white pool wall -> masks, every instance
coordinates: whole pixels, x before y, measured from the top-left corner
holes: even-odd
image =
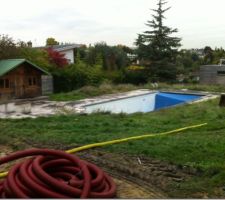
[[[95,112],[109,112],[117,114],[120,113],[125,113],[129,114],[137,112],[141,112],[145,113],[146,112],[150,112],[154,110],[155,106],[155,97],[157,93],[149,93],[151,94],[142,95],[134,97],[121,99],[111,101],[99,104],[95,104],[87,106],[85,106],[85,112],[89,114]]]

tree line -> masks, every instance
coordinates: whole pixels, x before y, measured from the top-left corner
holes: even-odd
[[[179,30],[165,26],[165,13],[171,8],[166,6],[167,2],[164,0],[158,0],[157,9],[153,9],[152,19],[146,23],[148,29],[144,32],[139,34],[135,42],[136,48],[130,48],[124,45],[109,46],[104,42],[99,42],[92,46],[88,46],[84,45],[74,51],[75,60],[75,64],[69,64],[62,53],[53,50],[50,46],[62,44],[54,38],[50,37],[46,39],[46,48],[33,48],[31,42],[16,41],[12,38],[6,35],[0,35],[0,59],[19,58],[23,58],[27,59],[52,73],[54,77],[54,81],[56,92],[69,91],[87,85],[96,85],[100,84],[104,81],[109,81],[113,83],[122,83],[143,84],[149,82],[156,82],[160,81],[167,82],[174,82],[179,81],[180,74],[185,78],[181,81],[191,82],[194,81],[194,74],[198,71],[200,66],[206,64],[218,64],[220,59],[225,57],[225,52],[223,48],[217,48],[213,50],[211,47],[207,46],[205,48],[197,50],[191,50],[181,49],[181,38],[174,36]]]

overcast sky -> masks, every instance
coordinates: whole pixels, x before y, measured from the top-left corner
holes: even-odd
[[[100,41],[105,41],[108,45],[123,44],[132,46],[138,34],[148,29],[145,25],[146,21],[151,19],[151,9],[156,8],[156,4],[158,0],[0,0],[1,5],[0,18],[0,34],[7,34],[15,39],[20,39],[24,41],[31,40],[35,46],[44,45],[47,37],[53,37],[62,42],[93,44]],[[168,0],[168,6],[172,7],[166,14],[166,24],[174,28],[178,28],[179,32],[177,35],[182,38],[182,42],[183,48],[200,48],[208,45],[212,47],[221,47],[225,48],[225,0]]]

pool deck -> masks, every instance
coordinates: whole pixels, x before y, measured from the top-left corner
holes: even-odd
[[[73,114],[71,113],[85,114],[85,106],[97,104],[127,98],[158,92],[158,90],[139,89],[141,90],[136,90],[128,92],[122,93],[112,94],[106,95],[75,101],[60,102],[44,100],[34,100],[36,101],[26,100],[22,101],[19,103],[15,102],[5,103],[0,104],[0,118],[9,118],[13,119],[28,118],[35,118],[43,116],[46,117],[53,115],[60,114]],[[202,92],[182,90],[176,91],[166,91],[160,90],[160,92],[166,92],[183,94],[187,94],[204,95],[203,97],[198,100],[188,102],[188,104],[196,103],[206,101],[212,99],[218,98],[220,96],[217,94],[212,94],[208,92]]]

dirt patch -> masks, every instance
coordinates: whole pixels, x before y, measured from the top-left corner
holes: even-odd
[[[167,197],[170,190],[170,184],[179,184],[190,179],[194,176],[198,176],[198,170],[192,168],[173,165],[168,163],[153,159],[141,156],[140,157],[134,156],[130,156],[123,154],[116,154],[94,150],[89,150],[87,151],[78,153],[79,156],[84,159],[92,162],[103,168],[106,171],[114,176],[119,176],[121,179],[130,181],[138,185],[142,188],[146,190],[151,194],[148,198],[163,198]],[[131,198],[141,198],[138,196],[134,196]]]
[[[181,166],[173,165],[169,163],[154,159],[144,156],[131,156],[124,154],[118,154],[106,152],[100,150],[94,149],[93,149],[82,152],[76,154],[83,159],[94,163],[105,170],[105,171],[121,181],[134,185],[140,191],[140,195],[136,194],[138,196],[132,196],[132,198],[143,198],[142,192],[144,191],[146,195],[145,198],[161,198],[170,197],[171,191],[171,184],[179,185],[195,176],[197,176],[201,173],[196,169],[185,166]],[[77,146],[68,146],[66,147],[61,144],[52,143],[44,144],[38,144],[31,141],[26,141],[26,143],[33,147],[42,148],[49,148],[65,150],[71,149]],[[133,194],[133,188],[127,192]],[[130,198],[129,194],[127,197],[122,195],[122,198]],[[117,188],[120,190],[121,185]],[[126,191],[123,188],[122,191]]]
[[[157,194],[146,189],[141,187],[141,186],[133,182],[123,179],[115,178],[114,176],[114,180],[117,186],[117,198],[127,199],[128,198],[134,198],[134,197],[139,199],[143,198],[141,199],[160,198],[166,197],[158,193],[159,194]]]

